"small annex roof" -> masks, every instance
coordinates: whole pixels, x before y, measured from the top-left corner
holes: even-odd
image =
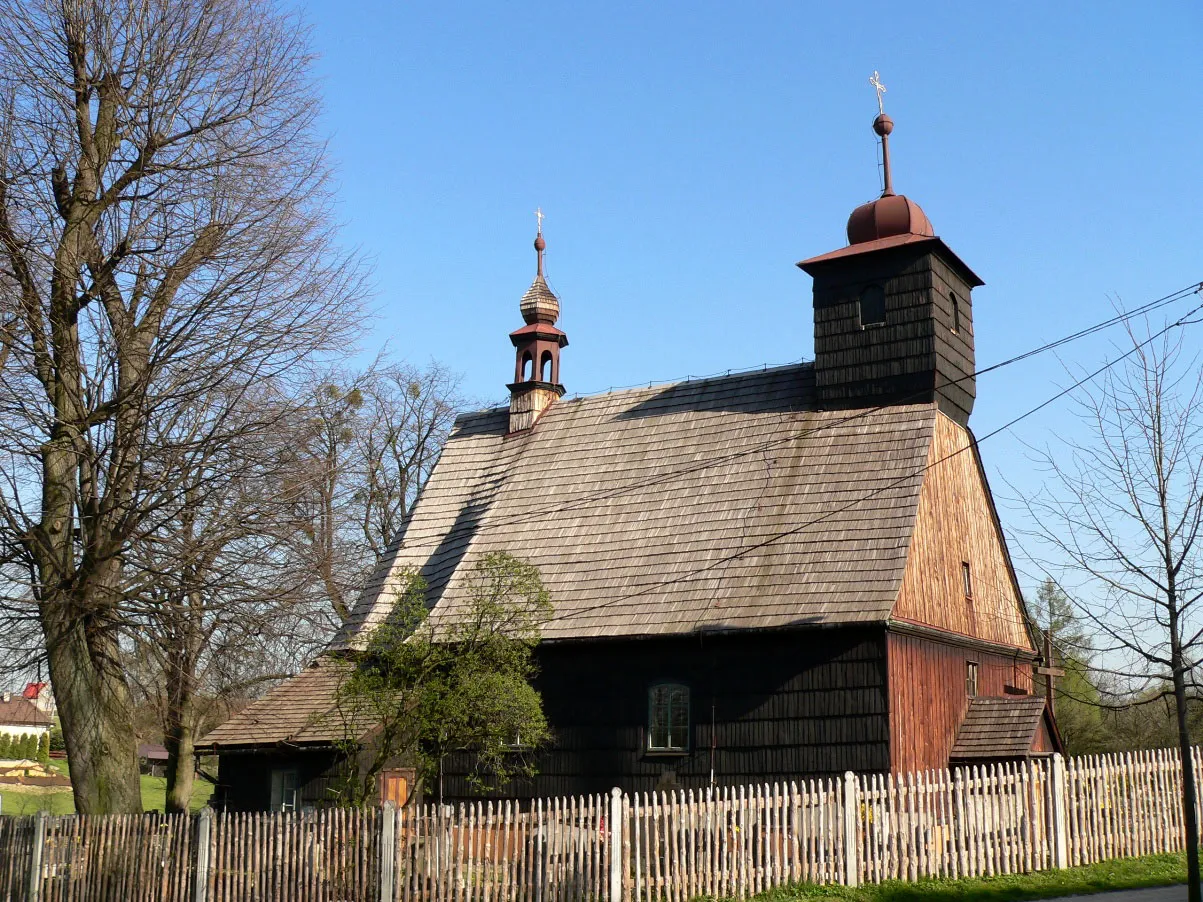
[[[264,696],[235,714],[196,743],[198,750],[208,752],[246,747],[274,746],[279,744],[302,745],[330,745],[348,738],[347,719],[339,708],[337,698],[338,690],[350,665],[337,657],[323,656],[303,671],[276,686]]]
[[[980,696],[972,699],[957,735],[949,757],[953,761],[993,760],[1012,758],[1026,758],[1032,756],[1038,730],[1045,713],[1046,701],[1043,696],[1011,696],[989,697]]]
[[[742,374],[558,401],[529,432],[507,435],[508,411],[502,408],[461,416],[420,499],[331,647],[362,648],[365,632],[388,616],[407,569],[420,573],[428,585],[436,622],[465,601],[469,570],[484,553],[504,550],[538,567],[556,609],[543,630],[544,640],[655,636],[714,631],[887,622],[903,576],[936,409],[931,403],[855,410],[816,410],[813,365],[799,364]]]

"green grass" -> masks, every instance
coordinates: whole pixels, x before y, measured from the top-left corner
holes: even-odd
[[[1109,861],[1083,867],[1027,874],[956,880],[887,881],[881,884],[858,887],[799,885],[776,888],[753,898],[761,902],[804,902],[808,900],[830,900],[834,902],[979,902],[1016,902],[1118,890],[1164,886],[1184,883],[1186,879],[1185,857],[1179,853]]]
[[[0,791],[0,812],[4,815],[23,815],[34,814],[44,810],[50,815],[62,815],[74,813],[73,793],[68,789],[40,794],[5,789]],[[146,812],[165,810],[166,779],[161,777],[140,776],[143,808]],[[190,808],[197,812],[206,805],[213,791],[212,783],[197,778],[194,782]],[[51,765],[67,775],[67,761],[52,759]]]

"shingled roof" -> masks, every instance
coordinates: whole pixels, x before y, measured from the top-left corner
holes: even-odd
[[[42,711],[30,701],[14,694],[5,693],[0,699],[0,732],[7,726],[32,727],[49,727],[53,721],[49,714]]]
[[[261,746],[285,743],[296,745],[327,745],[347,739],[346,719],[338,709],[336,695],[349,665],[343,660],[327,656],[321,658],[307,669],[278,685],[260,699],[253,702],[205,736],[196,746],[202,750],[243,746]]]
[[[467,571],[486,551],[505,550],[539,567],[557,612],[542,634],[548,640],[676,634],[714,630],[885,622],[888,618],[903,576],[936,409],[933,404],[897,405],[861,410],[815,410],[813,365],[801,364],[730,376],[558,401],[530,431],[507,436],[507,408],[461,416],[413,513],[334,642],[334,648],[361,646],[365,631],[387,616],[406,567],[421,573],[429,585],[436,621],[464,601]]]
[[[987,759],[1026,758],[1033,754],[1033,746],[1045,709],[1045,698],[1038,696],[1003,696],[999,697],[976,697],[971,700],[950,754],[952,761],[967,761]]]

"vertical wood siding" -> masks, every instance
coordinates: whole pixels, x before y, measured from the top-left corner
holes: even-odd
[[[1032,650],[1025,626],[1021,600],[1012,583],[1003,542],[991,513],[988,495],[966,429],[943,416],[937,416],[901,591],[892,616],[985,640]],[[970,563],[972,598],[965,596],[961,563]]]
[[[888,639],[890,698],[890,769],[896,773],[946,767],[953,742],[968,705],[966,678],[967,661],[978,663],[978,696],[1002,696],[1007,685],[1027,691],[1032,689],[1031,664],[1028,660],[957,646],[919,637],[890,633]]]

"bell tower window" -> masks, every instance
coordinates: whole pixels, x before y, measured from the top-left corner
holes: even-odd
[[[859,310],[860,324],[862,328],[884,325],[886,320],[885,309],[885,297],[883,288],[879,285],[874,284],[866,287],[862,292],[859,299]]]
[[[553,382],[553,353],[549,350],[545,350],[541,356],[539,380],[543,382]]]
[[[961,327],[960,320],[960,314],[959,301],[955,293],[950,293],[951,309],[951,331],[954,333],[959,333]]]

